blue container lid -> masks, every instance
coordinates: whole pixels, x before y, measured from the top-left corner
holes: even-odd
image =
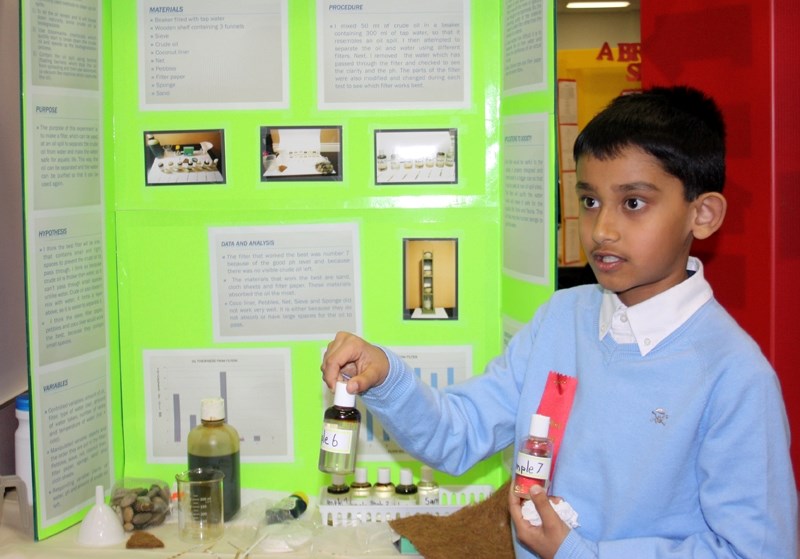
[[[30,395],[26,392],[16,398],[16,410],[28,412],[30,411]]]

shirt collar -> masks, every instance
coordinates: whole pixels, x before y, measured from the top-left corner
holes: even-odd
[[[709,283],[704,278],[702,263],[697,258],[689,257],[687,264],[687,271],[694,272],[686,280],[659,294],[631,307],[626,307],[615,293],[604,289],[600,308],[599,325],[599,339],[603,339],[611,330],[614,313],[621,311],[626,316],[630,331],[642,356],[646,355],[662,341],[679,327],[704,304],[712,298],[713,293]]]

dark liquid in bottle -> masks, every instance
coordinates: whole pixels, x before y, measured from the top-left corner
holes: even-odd
[[[213,468],[224,472],[223,487],[223,496],[224,518],[226,522],[232,518],[239,510],[241,506],[241,494],[239,472],[240,453],[238,452],[232,454],[219,456],[200,456],[188,453],[188,465],[189,469],[202,468]]]

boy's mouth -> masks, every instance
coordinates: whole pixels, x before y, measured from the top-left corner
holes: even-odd
[[[614,269],[620,266],[625,260],[621,257],[613,254],[593,253],[592,256],[594,263],[598,270],[606,272]]]

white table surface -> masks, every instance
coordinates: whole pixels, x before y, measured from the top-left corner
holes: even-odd
[[[17,501],[13,491],[6,495],[0,527],[0,558],[7,559],[27,558],[32,559],[74,558],[87,559],[115,558],[123,556],[132,558],[171,559],[222,558],[245,559],[245,550],[254,544],[258,533],[256,523],[252,518],[256,511],[260,512],[267,504],[287,495],[280,493],[243,490],[243,502],[249,503],[241,510],[250,514],[251,518],[243,519],[241,514],[226,525],[225,537],[212,544],[191,544],[182,542],[178,537],[177,519],[173,513],[163,525],[147,530],[165,543],[165,548],[147,549],[125,549],[125,542],[105,547],[89,547],[78,544],[79,524],[46,539],[36,542],[22,528]],[[289,530],[300,530],[302,534],[310,536],[309,542],[290,551],[276,551],[285,548],[281,534],[270,535],[268,540],[258,545],[246,556],[252,558],[275,557],[298,558],[369,558],[382,559],[415,558],[419,555],[401,555],[394,547],[393,540],[397,537],[386,524],[378,523],[353,527],[330,527],[321,525],[316,500],[312,498],[309,508],[299,521],[270,529]]]

